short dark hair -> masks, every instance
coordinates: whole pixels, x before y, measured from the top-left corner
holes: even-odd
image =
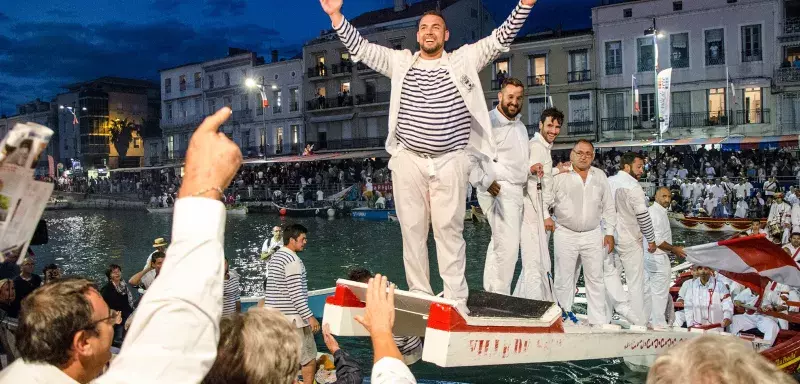
[[[505,89],[509,85],[522,88],[524,89],[524,86],[522,82],[518,79],[511,77],[507,77],[502,81],[501,86],[501,91]]]
[[[372,273],[368,269],[364,268],[356,268],[351,270],[348,274],[348,280],[360,282],[367,283],[369,279],[373,277]]]
[[[420,26],[422,19],[426,16],[436,16],[442,19],[444,24],[444,28],[446,32],[447,30],[447,24],[445,19],[443,15],[440,10],[436,9],[432,10],[431,10],[424,12],[420,19],[418,23],[418,30]]]
[[[162,251],[154,251],[151,258],[151,262],[155,262],[158,259],[162,259],[166,257],[166,253]]]
[[[79,278],[65,278],[42,286],[34,291],[22,301],[18,327],[16,335],[20,357],[29,362],[36,362],[45,363],[58,367],[65,365],[70,359],[73,340],[76,333],[82,330],[90,330],[92,326],[93,307],[87,295],[92,289],[99,295],[97,288],[91,281]]]
[[[57,270],[58,268],[58,266],[54,263],[53,263],[46,265],[43,269],[43,275],[45,275],[46,276],[48,271],[53,270]]]
[[[558,121],[559,124],[563,124],[564,116],[563,112],[554,107],[550,107],[543,110],[540,116],[540,121],[543,125],[548,117],[555,121]]]
[[[291,224],[284,229],[283,234],[283,238],[284,244],[289,244],[291,239],[296,239],[302,234],[307,234],[308,232],[307,228],[300,224]]]
[[[120,270],[121,273],[122,269],[121,266],[120,266],[116,264],[111,264],[106,271],[105,274],[110,281],[110,279],[111,273],[115,270]]]
[[[587,144],[590,145],[594,150],[594,146],[592,142],[586,139],[579,139],[575,144],[573,147],[574,148],[583,143],[583,144]]]
[[[644,161],[644,156],[640,154],[630,151],[622,155],[620,163],[620,169],[623,170],[625,165],[630,165],[632,168],[632,165],[636,159],[640,159],[640,160]]]

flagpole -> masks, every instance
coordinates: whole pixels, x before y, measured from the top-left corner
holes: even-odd
[[[726,65],[726,82],[725,93],[727,96],[728,90],[729,92],[730,81],[727,63]],[[726,137],[730,137],[730,116],[726,116],[726,130],[727,132]],[[726,102],[726,115],[729,115],[727,110],[730,110]],[[723,100],[728,98],[726,96]]]
[[[635,75],[631,75],[632,80],[631,85],[631,108],[630,127],[631,141],[635,140],[634,139],[634,118],[636,110],[635,103],[636,105],[635,84]]]

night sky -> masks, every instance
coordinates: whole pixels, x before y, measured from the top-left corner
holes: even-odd
[[[322,29],[330,29],[330,21],[321,9],[317,0],[128,0],[0,0],[0,113],[14,114],[16,104],[39,98],[48,100],[61,91],[61,85],[108,75],[159,81],[158,70],[186,63],[207,60],[225,56],[228,46],[251,49],[268,59],[270,49],[279,49],[281,58],[289,58],[301,52],[303,42],[318,35]],[[560,23],[566,29],[591,27],[590,10],[599,0],[540,0],[521,34],[556,28]],[[351,19],[364,12],[393,6],[393,0],[345,0],[343,13]],[[498,24],[505,19],[518,0],[483,0]]]

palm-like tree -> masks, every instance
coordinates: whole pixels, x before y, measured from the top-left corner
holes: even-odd
[[[126,118],[122,120],[118,119],[111,121],[111,125],[109,130],[111,135],[111,140],[120,158],[126,157],[128,148],[133,138],[133,131],[136,130],[136,125],[131,121]]]

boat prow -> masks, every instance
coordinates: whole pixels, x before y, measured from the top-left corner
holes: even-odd
[[[563,326],[560,309],[555,303],[525,299],[485,292],[471,292],[467,304],[470,314],[460,312],[455,301],[421,294],[395,290],[396,315],[393,333],[397,336],[425,336],[422,359],[443,367],[474,366],[537,363],[657,355],[679,342],[713,331],[694,330],[690,332],[681,328],[667,328],[653,331],[643,327],[630,326],[625,328],[612,324],[596,327],[575,325]],[[366,284],[339,279],[334,295],[326,299],[323,323],[330,324],[332,333],[342,336],[368,336],[367,331],[353,319],[355,315],[364,315]]]

